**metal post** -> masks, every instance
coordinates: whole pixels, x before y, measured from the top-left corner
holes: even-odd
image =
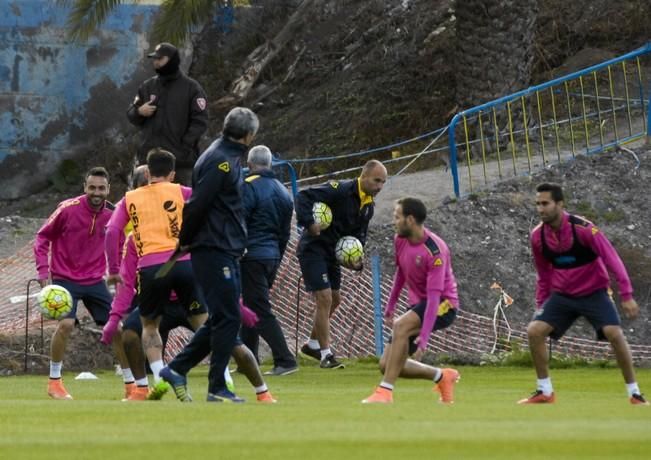
[[[26,373],[28,369],[29,338],[29,320],[30,286],[33,281],[38,283],[38,279],[30,279],[27,283],[26,288],[25,311],[25,334],[24,357],[24,372]],[[41,316],[41,349],[44,345],[43,332],[43,320]]]
[[[648,89],[647,106],[648,111],[647,116],[646,140],[647,144],[651,144],[651,82]],[[644,101],[641,102],[644,103]]]
[[[376,254],[371,255],[372,280],[373,284],[374,323],[375,343],[375,352],[378,357],[383,354],[384,341],[383,334],[383,318],[381,296],[381,276],[380,257]]]
[[[458,173],[457,160],[457,149],[455,135],[455,131],[456,125],[460,117],[460,114],[456,114],[451,121],[448,128],[449,157],[450,163],[450,170],[453,180],[453,184],[455,196],[458,198],[460,197],[460,189]]]
[[[299,329],[300,307],[300,284],[302,279],[302,275],[298,278],[297,286],[296,309],[296,315],[295,338],[295,356],[298,360],[298,351]]]

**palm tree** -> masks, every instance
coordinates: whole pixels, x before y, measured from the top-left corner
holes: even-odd
[[[207,18],[213,18],[216,6],[233,7],[233,0],[164,0],[161,5],[160,12],[153,26],[152,37],[153,41],[166,41],[174,43],[184,43],[188,38],[193,28],[204,24]],[[69,37],[76,41],[85,41],[106,19],[111,12],[125,1],[121,0],[57,0],[60,5],[70,6],[71,10],[68,20]]]
[[[229,94],[215,103],[217,107],[223,108],[233,106],[245,99],[265,68],[278,54],[290,40],[297,29],[309,16],[310,10],[317,0],[302,0],[288,19],[285,25],[273,39],[267,41],[253,50],[242,65],[240,76],[231,83]],[[203,24],[207,18],[213,17],[214,8],[218,6],[232,7],[242,3],[242,0],[164,0],[161,6],[161,12],[154,25],[152,39],[157,42],[183,43],[189,36],[192,28]],[[76,40],[85,40],[106,18],[111,11],[122,3],[122,0],[59,0],[59,4],[65,4],[72,7],[68,22],[70,37]]]

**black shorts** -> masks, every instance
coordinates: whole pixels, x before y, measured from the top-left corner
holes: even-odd
[[[184,308],[178,301],[169,301],[165,304],[159,328],[159,332],[165,344],[170,331],[178,327],[183,327],[193,332],[192,326],[188,319],[189,317],[205,313],[207,313],[207,309],[205,305],[200,305],[193,309]],[[140,310],[136,307],[123,322],[123,330],[129,330],[134,331],[139,337],[142,333],[142,325],[140,317]]]
[[[190,260],[177,262],[169,273],[163,278],[155,279],[155,275],[162,264],[146,267],[138,270],[139,300],[140,315],[149,319],[154,319],[163,314],[165,307],[169,302],[171,291],[175,291],[180,304],[191,311],[205,305],[196,286]]]
[[[436,321],[432,332],[444,329],[452,325],[456,317],[456,310],[449,301],[444,300],[439,304],[439,308]],[[412,305],[408,311],[412,311],[418,315],[422,324],[427,304],[427,300],[423,300],[417,304]],[[416,352],[418,346],[413,342],[419,335],[409,336],[409,356]],[[391,343],[392,339],[390,336],[389,343]]]
[[[108,320],[111,307],[112,297],[104,281],[99,282],[91,285],[81,285],[71,281],[59,279],[53,279],[52,284],[60,285],[68,290],[72,296],[73,300],[72,310],[67,315],[60,319],[71,318],[76,318],[78,300],[81,300],[97,325],[102,326],[106,324]]]
[[[595,330],[598,340],[607,340],[603,332],[603,327],[612,325],[620,326],[621,322],[615,306],[612,300],[608,295],[606,289],[601,289],[587,296],[577,297],[571,297],[554,293],[546,300],[541,309],[535,312],[533,317],[533,321],[542,321],[553,327],[551,337],[556,340],[560,339],[571,326],[577,318],[582,316],[586,318]]]
[[[308,292],[312,292],[326,289],[339,290],[341,285],[341,268],[337,261],[333,251],[329,251],[320,245],[312,244],[307,246],[298,254],[298,258],[305,287]]]

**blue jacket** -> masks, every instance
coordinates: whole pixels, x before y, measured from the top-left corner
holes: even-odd
[[[211,144],[201,155],[194,166],[192,181],[192,195],[183,208],[183,219],[179,239],[180,245],[189,245],[193,248],[202,247],[216,248],[235,256],[241,256],[246,246],[247,236],[242,203],[242,186],[243,178],[241,159],[247,149],[245,145],[220,137]]]
[[[244,259],[252,260],[269,259],[281,260],[290,237],[293,208],[293,204],[290,194],[281,182],[276,179],[274,174],[270,169],[250,174],[246,177],[243,187],[243,193],[244,211],[248,234],[247,249]]]

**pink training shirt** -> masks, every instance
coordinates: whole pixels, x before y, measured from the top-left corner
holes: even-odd
[[[123,197],[117,204],[113,215],[107,225],[105,245],[106,254],[108,261],[108,266],[109,274],[115,274],[119,272],[119,267],[120,263],[119,254],[120,249],[119,238],[130,219],[126,206],[126,202]],[[173,250],[148,254],[138,259],[138,268],[142,268],[165,263],[169,258],[173,252]],[[187,201],[192,193],[192,188],[181,186],[183,198]],[[191,255],[187,254],[178,260],[189,260]]]
[[[62,279],[84,285],[91,285],[101,281],[106,273],[106,261],[104,250],[105,227],[112,213],[112,205],[106,201],[102,208],[98,210],[93,209],[89,203],[86,194],[61,202],[36,235],[34,246],[35,261],[39,279],[46,279],[50,276],[54,279]],[[120,244],[120,236],[118,236],[115,244]]]
[[[541,236],[541,229],[544,224],[545,242],[551,251],[559,253],[567,251],[573,246],[572,224],[568,221],[570,216],[567,212],[563,212],[561,226],[559,231],[554,230],[550,225],[541,223],[531,232],[530,239],[534,261],[537,272],[536,302],[539,309],[553,292],[575,297],[588,295],[600,289],[607,289],[610,284],[609,271],[613,273],[619,287],[621,299],[625,301],[632,299],[633,289],[628,275],[623,263],[613,246],[601,231],[589,221],[585,220],[584,224],[575,224],[575,231],[580,244],[590,249],[598,256],[593,262],[576,268],[562,269],[555,268],[543,255]]]
[[[439,304],[444,300],[449,301],[455,309],[459,306],[456,280],[452,270],[451,257],[447,244],[437,235],[425,228],[425,236],[423,241],[413,244],[406,238],[395,235],[394,242],[396,269],[392,290],[384,312],[386,317],[392,316],[404,284],[407,283],[409,304],[414,305],[426,299],[427,304],[420,333],[419,348],[424,349],[435,324],[438,313]]]
[[[124,247],[124,254],[120,264],[119,273],[123,283],[117,286],[117,290],[112,302],[110,316],[117,316],[120,320],[130,312],[133,299],[136,294],[136,278],[138,258],[135,244],[133,240],[133,235],[130,233],[127,237]]]

